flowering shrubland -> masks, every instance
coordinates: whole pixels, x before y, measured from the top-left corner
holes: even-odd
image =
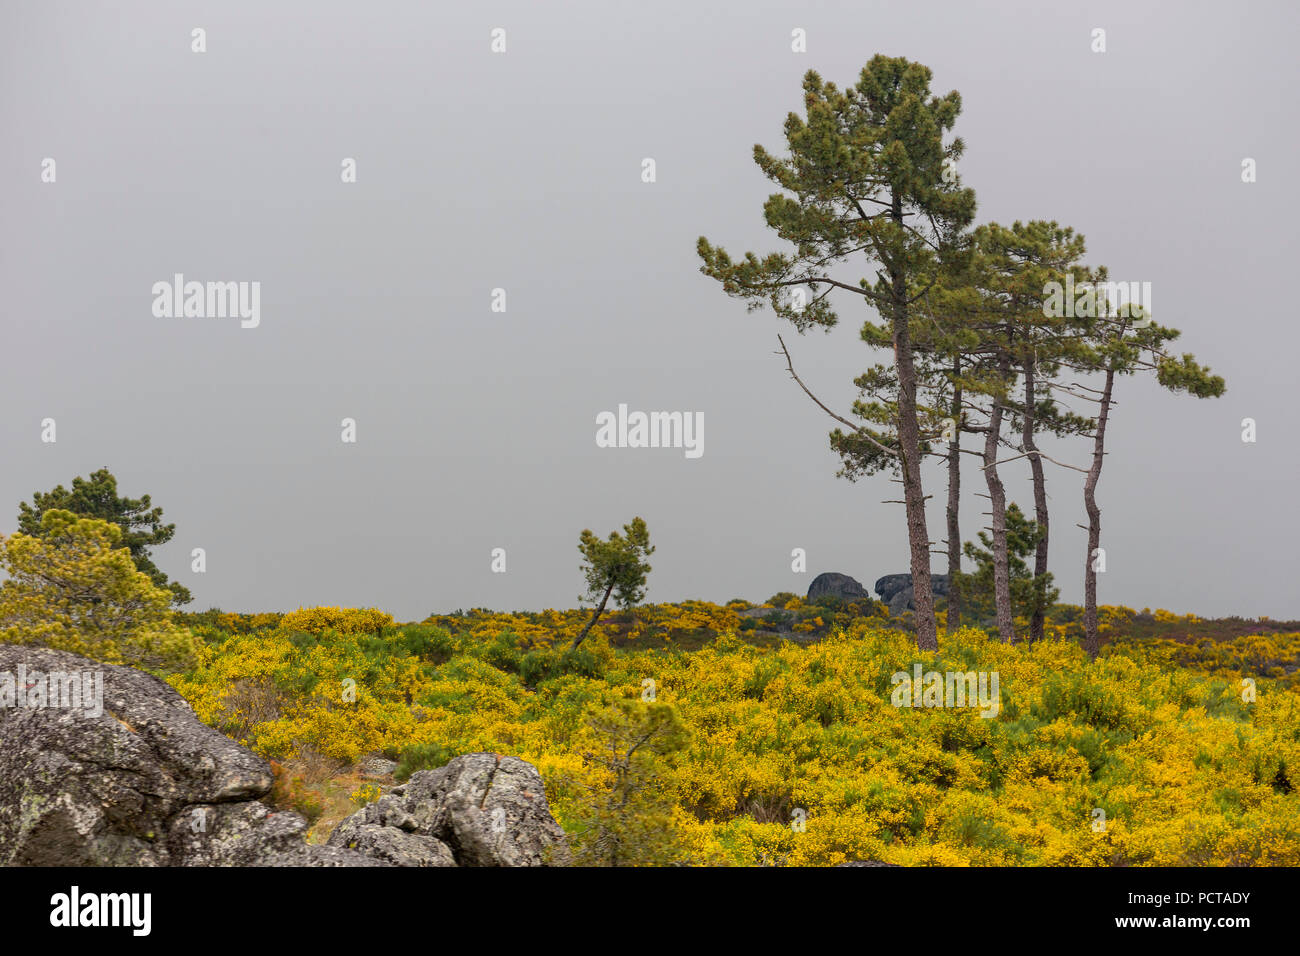
[[[607,613],[592,630],[592,636],[603,636],[617,647],[644,644],[696,643],[701,638],[711,640],[714,634],[735,629],[741,624],[740,610],[748,607],[747,602],[734,602],[725,607],[706,602],[693,600],[670,605],[647,605],[631,611]],[[448,615],[432,615],[423,622],[477,639],[490,639],[504,631],[519,637],[522,647],[552,647],[572,642],[592,614],[585,608],[565,611],[556,611],[505,613],[480,610]]]
[[[288,631],[322,634],[331,631],[344,634],[377,633],[395,623],[391,615],[373,608],[361,609],[330,607],[299,608],[285,615],[280,623]]]
[[[606,774],[595,715],[633,699],[669,706],[684,731],[679,744],[656,759],[655,772],[678,860],[702,864],[826,865],[868,857],[908,865],[1300,865],[1300,689],[1294,684],[1300,634],[1256,636],[1210,645],[1115,639],[1095,662],[1067,639],[1008,647],[969,627],[941,640],[938,653],[919,653],[912,636],[865,617],[816,642],[759,647],[739,639],[740,606],[693,603],[642,608],[600,624],[580,649],[567,648],[587,611],[510,615],[479,611],[369,629],[296,631],[292,614],[273,626],[241,633],[207,629],[197,668],[169,678],[204,719],[278,762],[314,755],[343,767],[374,751],[402,760],[403,774],[473,750],[516,754],[540,768],[554,814],[571,833],[581,831],[589,796]],[[998,707],[990,719],[971,708],[894,706],[894,674],[922,671],[998,673]],[[704,633],[709,638],[692,651],[657,637]]]

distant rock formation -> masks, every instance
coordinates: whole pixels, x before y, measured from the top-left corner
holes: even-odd
[[[888,605],[891,615],[898,616],[908,610],[914,610],[912,577],[910,573],[884,575],[876,581],[874,587],[881,600]],[[947,574],[931,574],[933,593],[937,596],[947,596],[949,581]]]
[[[0,644],[0,866],[374,866],[378,865],[521,866],[568,862],[568,842],[550,814],[538,772],[527,762],[494,754],[464,754],[441,769],[414,774],[408,783],[344,821],[325,846],[306,844],[307,822],[297,813],[275,810],[258,801],[272,790],[273,776],[268,762],[198,720],[189,704],[171,686],[147,673],[45,648]],[[51,685],[50,675],[102,675],[102,706],[71,707],[37,692]]]
[[[827,572],[818,575],[810,584],[807,594],[807,600],[811,602],[817,598],[828,595],[836,596],[847,602],[871,600],[870,594],[859,581],[848,575],[836,572]]]

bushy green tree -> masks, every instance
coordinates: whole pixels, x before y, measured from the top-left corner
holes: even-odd
[[[1050,572],[1036,576],[1028,561],[1035,554],[1043,533],[1035,521],[1025,516],[1017,504],[1013,502],[1005,508],[1006,556],[1011,604],[1014,615],[1028,619],[1038,612],[1045,612],[1059,599],[1059,590],[1052,587],[1053,579]],[[996,615],[994,541],[989,533],[981,531],[978,535],[982,548],[969,541],[963,546],[966,557],[976,565],[973,573],[961,575],[966,611],[976,623]]]
[[[676,841],[671,823],[671,802],[662,791],[659,774],[662,759],[684,747],[690,736],[671,705],[637,700],[621,700],[590,718],[589,726],[601,740],[600,752],[584,754],[584,764],[598,766],[604,773],[602,782],[589,789],[585,818],[576,839],[575,862],[584,865],[607,866],[666,865],[677,861]]]
[[[0,586],[0,639],[8,643],[33,644],[73,652],[107,662],[133,664],[149,669],[179,668],[189,664],[194,651],[192,635],[174,624],[169,607],[173,594],[159,587],[135,567],[118,525],[56,509],[44,512],[37,536],[19,532],[0,539],[0,568],[10,576]]]
[[[118,526],[122,532],[121,546],[127,548],[137,569],[146,574],[155,585],[173,592],[172,603],[178,606],[193,600],[189,590],[177,582],[168,580],[167,575],[154,565],[149,550],[152,546],[163,544],[171,540],[175,532],[175,524],[162,524],[163,508],[151,506],[151,498],[147,493],[138,499],[120,497],[117,492],[117,479],[106,467],[90,474],[89,480],[79,476],[73,479],[71,491],[58,484],[52,491],[34,493],[32,504],[20,503],[17,528],[26,535],[41,535],[43,515],[48,511],[57,509],[110,522]]]

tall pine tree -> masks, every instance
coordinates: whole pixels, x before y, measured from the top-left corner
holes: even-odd
[[[789,157],[778,158],[756,145],[753,157],[764,173],[784,191],[769,196],[764,208],[766,222],[794,251],[736,260],[701,236],[697,245],[704,273],[722,282],[725,293],[745,299],[755,308],[765,303],[799,330],[835,326],[838,317],[827,298],[832,291],[856,295],[876,309],[882,322],[865,321],[860,336],[870,346],[892,351],[891,375],[867,375],[868,388],[880,389],[891,420],[881,436],[852,425],[857,435],[898,458],[908,530],[918,647],[938,648],[930,567],[930,544],[920,466],[924,448],[912,325],[921,320],[913,306],[961,243],[960,234],[975,216],[975,192],[960,185],[955,166],[964,149],[960,138],[945,144],[944,135],[953,129],[961,106],[959,94],[931,95],[931,70],[905,59],[877,55],[865,66],[854,86],[841,90],[810,70],[803,82],[806,118],[791,113],[784,124]],[[875,273],[841,275],[841,266],[863,260]],[[812,291],[807,302],[789,292],[797,285]]]
[[[1084,485],[1084,501],[1089,520],[1084,575],[1084,647],[1094,658],[1101,649],[1097,609],[1097,575],[1099,567],[1102,513],[1095,497],[1104,461],[1106,432],[1115,406],[1114,389],[1118,377],[1152,373],[1160,386],[1172,392],[1204,398],[1221,396],[1225,391],[1225,380],[1197,362],[1192,354],[1173,355],[1166,346],[1180,336],[1179,330],[1155,324],[1144,307],[1118,304],[1108,297],[1108,280],[1105,268],[1098,270],[1098,283],[1084,288],[1074,303],[1061,302],[1062,307],[1097,317],[1086,370],[1101,373],[1102,389],[1078,386],[1098,408],[1092,433],[1092,460]]]

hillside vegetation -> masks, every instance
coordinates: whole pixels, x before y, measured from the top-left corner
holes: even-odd
[[[1157,612],[1181,639],[1125,639],[1123,625],[1141,616],[1122,608],[1103,608],[1112,639],[1094,663],[1075,643],[1059,637],[1009,647],[970,627],[941,639],[938,653],[917,651],[913,636],[877,616],[853,617],[833,630],[820,611],[821,623],[791,639],[740,628],[744,601],[724,607],[703,602],[649,606],[609,618],[580,649],[567,649],[588,612],[456,613],[401,626],[379,612],[311,608],[288,615],[190,615],[200,645],[196,668],[168,678],[206,721],[276,762],[279,799],[316,817],[336,817],[381,792],[356,774],[358,759],[375,753],[399,760],[398,779],[470,751],[516,754],[539,767],[554,814],[579,847],[603,828],[621,832],[625,863],[828,865],[865,858],[912,865],[1300,865],[1300,798],[1294,791],[1300,759],[1300,633],[1257,635],[1214,641],[1180,634],[1197,621]],[[895,707],[891,676],[921,670],[998,673],[1000,704],[993,719],[973,709]],[[650,710],[680,728],[668,745],[637,753],[639,790],[611,817],[608,796],[623,786],[609,759],[619,727],[634,734]]]

